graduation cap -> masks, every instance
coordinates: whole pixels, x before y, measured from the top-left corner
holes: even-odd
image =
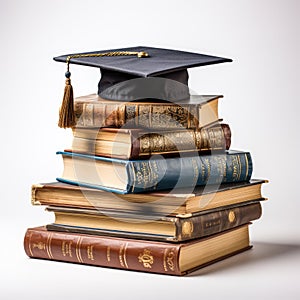
[[[63,128],[75,126],[75,120],[73,102],[73,91],[70,78],[71,74],[69,68],[70,64],[75,64],[100,68],[101,76],[98,86],[98,95],[102,98],[111,100],[126,101],[138,100],[137,99],[141,93],[147,98],[147,87],[153,86],[158,93],[153,93],[150,97],[164,100],[177,101],[184,100],[189,97],[188,80],[188,74],[187,69],[189,68],[232,61],[231,59],[195,53],[166,49],[139,46],[135,47],[85,53],[79,53],[71,54],[55,57],[54,61],[63,62],[67,64],[67,70],[65,74],[66,79],[66,83],[63,101],[60,110],[59,126]],[[146,81],[136,80],[140,78],[150,79]],[[159,77],[166,80],[158,80]]]

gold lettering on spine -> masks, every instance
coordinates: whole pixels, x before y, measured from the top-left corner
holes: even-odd
[[[132,191],[133,193],[135,189],[135,187],[137,178],[136,180],[136,174],[135,170],[134,165],[131,161],[130,163],[130,167],[132,171],[133,175]]]
[[[233,211],[234,210],[230,211],[228,215],[228,219],[230,223],[234,222],[236,218],[235,212]]]
[[[201,163],[201,175],[202,181],[205,177],[205,165],[202,161],[200,157]]]
[[[209,148],[216,149],[224,149],[225,147],[225,140],[224,133],[222,128],[218,126],[219,127],[216,127],[208,128],[207,131],[209,146]],[[204,129],[200,131],[204,131]]]
[[[194,144],[196,148],[196,149],[200,150],[204,150],[202,148],[202,136],[200,132],[198,131],[193,131],[193,136]]]
[[[31,241],[33,233],[31,232],[29,236],[29,246],[28,244],[29,251],[31,256],[33,256],[33,254],[31,246]]]
[[[221,160],[223,167],[223,176],[222,180],[226,179],[224,180],[226,180],[227,176],[227,171],[226,158],[224,155],[221,159]]]
[[[146,188],[150,187],[155,188],[159,180],[158,167],[157,162],[148,160],[148,161],[143,162],[145,161],[136,162],[138,170],[137,171],[132,162],[131,165],[134,175],[133,189],[131,190],[133,191],[136,184],[140,187]]]
[[[209,149],[208,140],[207,130],[203,128],[203,129],[200,130],[202,131],[197,131],[197,136],[202,138],[201,143],[199,141],[199,144],[202,150],[207,150]]]
[[[174,271],[175,267],[175,265],[174,258],[175,260],[175,255],[174,251],[170,251],[168,254],[167,258],[167,262],[168,266],[171,271]]]
[[[128,267],[126,253],[128,245],[128,243],[126,243],[124,249],[123,256],[123,260],[126,267],[128,270]]]
[[[94,126],[94,119],[93,114],[94,116],[94,105],[92,104],[86,103],[84,106],[84,116],[85,114],[84,121],[84,126]]]
[[[150,147],[151,139],[150,135],[146,134],[148,135],[144,135],[138,138],[139,139],[140,149],[140,154],[149,155],[150,155],[151,151],[151,145]]]
[[[120,264],[122,267],[126,267],[128,270],[128,266],[126,256],[126,252],[128,244],[129,243],[124,243],[126,244],[122,244],[119,250],[119,260]]]
[[[236,155],[233,155],[232,158],[232,167],[233,171],[232,175],[233,181],[237,181],[239,176],[238,175],[239,170],[238,169],[238,159]]]
[[[164,257],[163,264],[165,273],[166,272],[170,270],[170,271],[174,271],[175,269],[175,257],[176,257],[175,253],[175,249],[165,249],[164,252]]]
[[[207,228],[208,228],[220,225],[221,224],[221,220],[219,219],[215,220],[205,222],[204,227]]]
[[[63,256],[67,256],[72,257],[72,241],[68,242],[64,241],[63,240],[61,248]]]
[[[61,249],[63,256],[66,256],[65,246],[66,242],[64,241],[62,241],[61,248]]]
[[[247,154],[245,154],[246,168],[246,174],[245,179],[248,177],[249,167],[248,159]]]
[[[144,268],[152,268],[152,266],[150,266],[154,263],[154,259],[152,255],[151,256],[151,251],[147,249],[144,249],[143,253],[140,253],[138,257],[138,261],[141,263],[142,263]]]
[[[239,154],[238,157],[237,155],[239,169],[238,180],[240,180],[242,171],[242,166]]]
[[[125,263],[124,258],[125,257],[124,252],[125,252],[124,250],[126,245],[124,244],[122,244],[119,250],[119,261],[121,266],[124,267],[125,267]],[[129,267],[127,266],[126,266],[127,268]]]
[[[88,259],[94,261],[93,250],[94,246],[92,245],[88,245],[87,248],[87,253]]]
[[[213,149],[214,150],[225,149],[225,142],[222,128],[210,128],[206,129],[204,128],[200,130],[184,130],[168,131],[164,131],[163,134],[157,133],[150,133],[142,135],[138,137],[140,148],[140,155],[149,155],[152,153],[165,153],[181,151],[192,151],[199,150],[204,151]]]
[[[198,180],[199,172],[197,161],[196,161],[193,157],[191,161],[192,163],[194,173],[193,178],[193,185],[196,185]]]
[[[216,167],[218,171],[218,175],[220,180],[220,183],[224,178],[226,181],[226,157],[223,155],[219,156],[216,156]]]
[[[149,169],[146,170],[149,171],[149,180],[150,186],[152,186],[154,190],[159,181],[158,169],[159,169],[156,161],[149,161]]]
[[[115,112],[116,123],[116,127],[121,127],[120,118],[120,113],[119,109],[120,111],[120,106],[117,106]]]
[[[111,261],[110,252],[110,246],[107,246],[106,255],[107,261],[110,262]]]
[[[48,255],[50,259],[53,259],[53,257],[51,249],[51,243],[53,235],[53,233],[51,233],[48,235],[46,249]]]
[[[191,128],[191,118],[192,112],[191,111],[191,107],[187,107],[186,111],[187,109],[187,128]]]
[[[45,250],[45,243],[41,242],[37,242],[39,243],[33,243],[32,248],[35,249],[36,248],[40,250]]]
[[[168,271],[166,263],[166,258],[168,250],[169,249],[165,249],[164,252],[164,256],[163,263],[164,271],[167,272]]]
[[[81,251],[80,246],[81,248],[82,237],[79,237],[76,244],[75,251],[77,259],[80,263],[83,263],[83,260],[81,256],[81,252],[79,251]]]
[[[191,237],[192,234],[194,229],[193,222],[189,221],[184,221],[182,225],[182,235],[185,236]]]
[[[117,114],[118,126],[120,127],[124,126],[124,122],[125,118],[124,116],[125,112],[125,106],[123,105],[119,105],[118,107]]]
[[[204,163],[207,168],[207,180],[209,178],[211,173],[211,169],[210,160],[207,158],[205,158],[204,161]]]

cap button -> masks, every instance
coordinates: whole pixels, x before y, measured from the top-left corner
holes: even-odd
[[[139,52],[138,52],[137,56],[140,58],[144,57],[148,57],[149,56],[148,53],[147,53],[143,51]]]

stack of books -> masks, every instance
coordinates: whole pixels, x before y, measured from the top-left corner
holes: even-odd
[[[29,257],[172,275],[183,275],[217,261],[251,248],[249,237],[249,227],[251,222],[261,217],[262,186],[265,180],[251,179],[252,169],[252,160],[249,152],[229,150],[231,141],[231,128],[219,119],[218,107],[221,96],[191,96],[180,104],[163,101],[145,101],[123,102],[102,99],[98,94],[75,98],[74,107],[77,125],[73,127],[73,142],[71,148],[56,153],[63,159],[63,173],[55,182],[32,185],[32,205],[44,205],[47,211],[54,213],[55,221],[45,226],[28,229],[25,235],[24,248]]]

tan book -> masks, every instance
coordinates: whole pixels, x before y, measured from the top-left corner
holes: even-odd
[[[57,182],[32,185],[32,205],[60,206],[82,208],[94,208],[102,210],[127,211],[147,214],[170,215],[184,215],[239,203],[243,203],[249,201],[257,199],[264,199],[262,195],[262,185],[267,181],[254,179],[249,182],[245,182],[228,184],[223,184],[219,186],[201,187],[196,187],[192,192],[186,189],[168,191],[137,194],[117,194],[96,189],[89,188]]]

